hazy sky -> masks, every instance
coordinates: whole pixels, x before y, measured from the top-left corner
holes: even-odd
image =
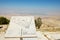
[[[60,0],[0,0],[0,14],[25,14],[38,15],[60,15]]]

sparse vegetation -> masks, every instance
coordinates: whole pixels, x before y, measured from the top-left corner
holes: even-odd
[[[8,19],[4,17],[0,17],[0,25],[9,24],[10,19],[9,21]]]
[[[38,30],[42,24],[41,18],[39,16],[36,20],[35,18],[35,24],[37,28],[38,26]]]

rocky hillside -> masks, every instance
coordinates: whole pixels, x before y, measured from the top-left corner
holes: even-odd
[[[40,29],[46,29],[48,31],[60,31],[60,18],[58,17],[42,17],[42,21],[43,23]]]

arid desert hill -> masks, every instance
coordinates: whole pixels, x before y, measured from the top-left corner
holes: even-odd
[[[60,18],[58,17],[44,17],[46,18],[42,18],[42,22],[45,24],[51,25],[56,27],[60,27],[60,19],[59,21]]]
[[[42,17],[42,23],[43,23],[40,29],[48,29],[52,31],[54,30],[55,32],[56,30],[60,31],[59,28],[60,30],[60,17]]]

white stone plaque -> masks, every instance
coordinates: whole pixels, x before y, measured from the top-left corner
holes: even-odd
[[[34,18],[33,16],[13,16],[10,21],[10,22],[9,26],[5,35],[5,37],[32,37],[36,36],[36,31],[35,27]]]

